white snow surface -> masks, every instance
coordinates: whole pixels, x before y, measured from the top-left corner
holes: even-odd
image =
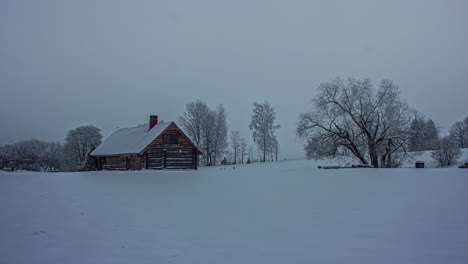
[[[468,263],[468,170],[455,168],[441,169],[353,169],[319,170],[315,161],[296,160],[270,163],[205,168],[195,171],[143,171],[67,173],[18,173],[0,172],[0,263],[68,263],[75,264],[100,263],[198,263],[202,264],[219,263],[392,263],[424,263]]]
[[[157,123],[153,128],[149,130],[149,125],[147,124],[129,128],[122,128],[116,131],[97,147],[91,154],[95,156],[104,155],[131,154],[140,153],[166,129],[172,122]]]

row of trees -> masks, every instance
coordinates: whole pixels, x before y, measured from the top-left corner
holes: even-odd
[[[219,160],[228,145],[227,140],[228,127],[227,122],[227,113],[224,106],[220,105],[213,109],[211,109],[204,101],[196,100],[198,101],[186,103],[186,110],[183,115],[179,119],[179,124],[183,127],[185,131],[194,142],[198,146],[203,150],[204,154],[202,158],[205,165],[209,166],[217,164],[217,159]]]
[[[70,171],[93,170],[96,165],[94,160],[90,156],[91,151],[101,143],[102,137],[101,130],[93,126],[82,126],[68,131],[64,144],[57,142],[46,142],[34,139],[0,147],[0,169],[46,171]],[[231,130],[228,136],[227,112],[222,104],[212,109],[205,102],[198,100],[186,104],[186,111],[179,119],[179,123],[195,143],[203,150],[202,165],[209,166],[224,164],[250,163],[255,161],[253,147],[248,145],[246,139],[240,135],[239,130]],[[279,126],[275,124],[276,111],[267,101],[263,103],[255,103],[251,122],[249,126],[252,131],[253,141],[257,144],[259,156],[258,160],[265,161],[269,158],[273,160],[278,158],[279,146],[275,133]]]
[[[464,148],[468,147],[468,117],[467,117],[462,121],[458,121],[453,124],[449,130],[450,136],[456,143],[460,148]]]
[[[229,131],[227,123],[227,112],[223,105],[219,105],[213,109],[208,106],[204,101],[198,100],[186,104],[186,109],[182,116],[179,117],[178,121],[188,135],[203,151],[202,161],[204,166],[213,166],[219,164],[226,164],[249,163],[254,161],[253,148],[248,146],[246,139],[240,135],[240,130],[235,130]],[[253,103],[254,108],[249,127],[252,132],[253,142],[258,146],[260,160],[264,162],[268,159],[277,160],[279,152],[279,144],[275,132],[280,126],[275,124],[276,114],[275,109],[266,101],[262,103]]]
[[[21,141],[11,145],[5,145],[0,147],[0,169],[9,169],[13,171],[17,170],[48,171],[52,172],[61,171],[73,171],[90,170],[95,169],[95,162],[89,155],[91,151],[101,143],[102,137],[100,130],[93,126],[82,126],[68,131],[65,139],[65,143],[55,142],[47,142],[34,139],[30,140]]]
[[[400,88],[390,80],[386,79],[381,81],[377,89],[373,85],[369,79],[361,79],[350,78],[346,80],[338,78],[332,81],[320,84],[318,88],[319,93],[312,99],[313,110],[300,114],[297,130],[297,135],[304,140],[306,154],[308,158],[334,157],[344,155],[351,155],[355,157],[363,164],[369,164],[377,168],[382,167],[389,168],[401,166],[409,151],[417,151],[434,150],[433,159],[450,154],[452,158],[450,162],[443,161],[439,158],[436,162],[441,166],[451,165],[452,159],[461,153],[457,148],[466,146],[468,126],[468,118],[463,122],[456,122],[450,130],[450,136],[440,139],[438,128],[431,119],[427,120],[400,97]]]

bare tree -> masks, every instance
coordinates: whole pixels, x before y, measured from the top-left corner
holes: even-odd
[[[433,152],[432,150],[431,156],[434,160],[437,163],[438,167],[446,167],[455,164],[462,153],[456,142],[451,138],[449,137],[445,137],[438,141],[437,147]]]
[[[220,105],[216,108],[215,113],[215,125],[214,142],[213,149],[214,153],[213,158],[213,165],[216,165],[216,161],[218,157],[222,157],[228,145],[227,140],[227,135],[228,127],[226,119],[227,119],[227,113],[223,105]]]
[[[95,149],[101,143],[102,137],[101,130],[91,125],[81,126],[75,129],[69,130],[67,134],[65,139],[64,152],[68,158],[69,164],[71,170],[90,170],[95,168],[95,165],[89,155],[91,151]]]
[[[275,136],[272,142],[272,154],[274,154],[275,160],[276,161],[278,161],[279,148],[279,144],[277,140],[276,136]]]
[[[206,166],[213,166],[213,157],[215,153],[214,151],[215,139],[216,130],[214,125],[216,121],[216,114],[214,110],[209,110],[204,117],[201,122],[202,132],[202,145],[205,153],[204,153],[203,157]]]
[[[234,159],[233,164],[236,164],[237,162],[238,153],[240,149],[241,142],[240,133],[238,130],[232,130],[230,134],[230,139],[231,145],[233,152]]]
[[[48,171],[55,172],[60,170],[62,166],[63,158],[63,147],[61,143],[57,142],[51,142],[46,144],[43,154],[41,163],[43,168],[43,171]]]
[[[248,151],[248,162],[246,163],[252,163],[254,160],[254,151],[253,146],[249,146]]]
[[[204,101],[197,100],[197,101],[186,103],[186,110],[183,115],[179,118],[179,122],[184,129],[197,146],[198,146],[202,149],[204,153],[202,157],[205,166],[209,166],[216,165],[216,159],[222,156],[227,146],[227,132],[228,128],[226,119],[227,117],[227,113],[224,107],[220,105],[213,111]]]
[[[42,171],[58,171],[62,166],[62,156],[63,156],[61,144],[57,142],[46,142],[34,139],[29,140],[19,141],[12,145],[7,145],[0,147],[0,169],[9,168],[14,171],[19,169],[23,170]]]
[[[9,155],[8,146],[0,146],[0,170],[2,170],[7,167],[7,166],[9,162]]]
[[[430,119],[426,121],[422,115],[417,114],[410,124],[410,139],[408,147],[410,151],[418,151],[433,150],[439,139],[438,133],[438,129],[433,121]]]
[[[197,146],[201,147],[202,139],[202,134],[203,126],[202,128],[203,121],[208,113],[209,115],[210,110],[207,104],[200,100],[195,101],[186,104],[186,109],[183,115],[178,119],[179,123],[184,129],[188,135],[194,142]]]
[[[240,140],[240,150],[241,164],[244,164],[244,158],[246,154],[247,156],[247,145],[246,141],[244,137],[243,136]]]
[[[459,121],[453,124],[449,130],[450,136],[451,137],[456,141],[461,148],[465,148],[468,144],[468,124],[465,124],[465,122]],[[464,119],[468,121],[468,118]]]
[[[280,128],[280,125],[275,125],[276,113],[274,108],[266,101],[262,104],[255,102],[253,103],[254,107],[249,127],[253,134],[253,140],[257,145],[259,149],[263,152],[263,156],[262,161],[265,162],[268,153],[267,152],[274,139],[275,135],[274,134],[276,130]]]
[[[375,91],[369,79],[360,80],[351,78],[345,81],[338,78],[333,81],[320,84],[318,88],[319,93],[312,101],[315,110],[300,115],[297,131],[298,135],[306,141],[305,147],[307,156],[317,158],[327,156],[333,157],[347,153],[351,153],[364,164],[371,164],[375,167],[391,167],[396,156],[406,153],[406,148],[409,137],[408,131],[411,120],[411,109],[400,97],[400,89],[389,80],[383,80],[380,84],[379,89]]]

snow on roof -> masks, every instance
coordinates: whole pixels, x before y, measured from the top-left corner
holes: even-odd
[[[123,128],[118,130],[110,136],[103,142],[93,151],[91,153],[92,156],[117,155],[120,154],[136,154],[141,152],[172,124],[172,122],[157,123],[151,130],[148,130],[148,124],[143,125],[139,125],[135,127],[127,128]]]

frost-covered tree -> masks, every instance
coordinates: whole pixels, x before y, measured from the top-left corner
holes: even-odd
[[[330,82],[323,83],[318,86],[318,95],[313,98],[313,110],[300,115],[296,133],[305,141],[306,154],[310,158],[319,158],[327,156],[333,157],[350,153],[364,164],[370,164],[376,167],[391,167],[395,165],[395,159],[399,159],[405,154],[409,138],[409,127],[412,120],[411,115],[412,111],[407,104],[400,97],[400,89],[388,79],[380,82],[379,89],[375,90],[369,78],[362,80],[351,78],[344,80],[338,78]]]
[[[198,147],[203,147],[201,146],[202,138],[202,129],[203,121],[208,113],[209,115],[210,110],[207,104],[200,100],[195,101],[186,104],[186,109],[182,116],[178,118],[179,123],[184,129],[187,134],[194,142]]]
[[[431,154],[431,156],[436,163],[437,163],[438,167],[445,167],[450,166],[455,164],[462,153],[456,142],[450,137],[444,137],[437,142],[436,148]]]
[[[216,159],[222,157],[228,145],[227,138],[228,129],[227,120],[227,113],[223,105],[219,105],[215,110],[215,123],[214,144],[213,148],[214,152],[213,159],[213,165],[216,165]]]
[[[75,129],[72,129],[68,131],[65,139],[64,150],[65,155],[67,158],[69,170],[91,170],[95,169],[95,164],[90,157],[91,151],[95,149],[100,143],[101,145],[102,137],[101,131],[99,128],[89,125],[81,126]]]
[[[254,102],[253,104],[254,108],[249,127],[252,132],[254,142],[257,144],[259,150],[262,154],[262,161],[265,162],[270,149],[272,149],[268,147],[274,142],[275,138],[275,134],[276,130],[280,128],[280,125],[275,124],[276,114],[275,110],[266,100],[264,103],[260,103]]]
[[[240,150],[239,148],[240,154],[240,158],[241,156],[240,163],[243,164],[244,164],[244,158],[246,154],[247,156],[247,143],[244,137],[243,136],[240,140]]]
[[[253,162],[254,162],[254,150],[253,146],[249,146],[248,151],[248,159],[249,163],[248,161],[249,164]]]
[[[14,156],[14,162],[16,169],[39,171],[41,170],[41,161],[45,147],[45,142],[34,139],[31,140],[21,141],[14,144],[13,152]]]
[[[274,156],[275,161],[278,161],[279,148],[279,144],[277,140],[276,135],[272,141],[271,150],[272,156],[273,156]],[[273,157],[272,158],[273,161]]]
[[[227,113],[224,107],[220,105],[213,111],[204,101],[197,100],[197,101],[186,103],[186,110],[183,115],[179,118],[179,122],[186,132],[196,145],[202,149],[204,153],[202,159],[205,166],[211,166],[216,164],[216,159],[222,156],[227,146],[227,134],[228,128],[226,118],[227,120]]]
[[[7,145],[0,147],[0,169],[8,168],[14,170],[51,171],[57,171],[62,166],[62,159],[61,144],[56,142],[46,142],[34,139],[30,140],[20,141],[11,145]]]
[[[213,160],[214,154],[214,150],[215,140],[214,140],[216,132],[214,125],[216,121],[216,112],[210,109],[202,119],[201,122],[202,142],[201,142],[204,152],[203,159],[206,166],[213,166]]]
[[[240,132],[237,130],[232,130],[229,137],[230,139],[231,146],[233,153],[233,164],[236,164],[237,162],[238,155],[240,150],[241,141]]]
[[[422,116],[417,116],[412,120],[410,127],[410,134],[409,151],[418,151],[433,150],[438,141],[439,137],[438,129],[432,119],[426,120]]]
[[[64,159],[63,156],[63,147],[61,143],[57,142],[48,142],[45,146],[44,152],[42,154],[41,164],[43,169],[43,171],[49,171],[54,172],[58,171],[62,168]]]
[[[9,161],[9,156],[8,145],[4,146],[0,146],[0,170],[1,170],[5,169],[8,165]]]
[[[459,147],[464,148],[468,146],[468,116],[467,119],[466,117],[462,123],[462,121],[458,121],[453,124],[449,130],[450,136],[457,143]]]

